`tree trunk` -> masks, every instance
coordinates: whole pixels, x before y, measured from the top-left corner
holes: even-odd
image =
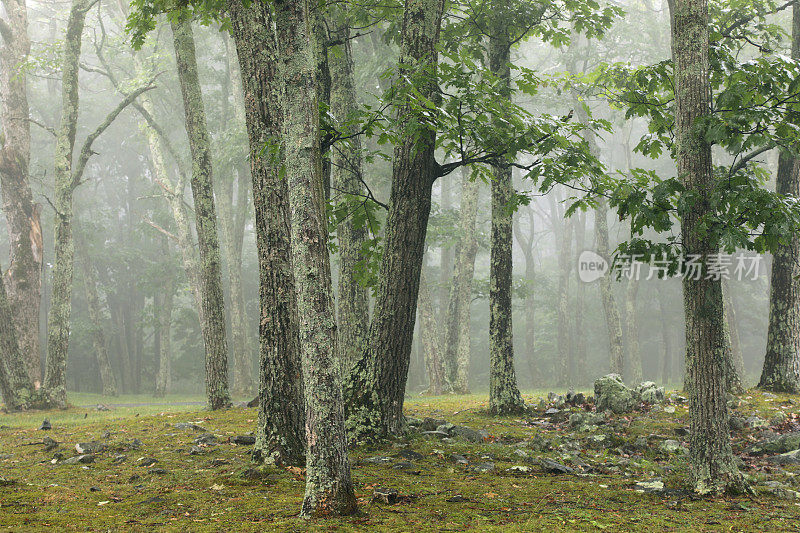
[[[62,99],[61,122],[56,141],[54,158],[55,168],[55,193],[54,197],[55,221],[54,241],[55,245],[54,264],[52,278],[53,289],[48,324],[47,365],[45,379],[45,388],[52,404],[62,408],[66,406],[66,370],[69,338],[74,252],[72,236],[72,202],[75,185],[73,166],[73,152],[76,134],[79,102],[78,86],[79,66],[83,31],[87,10],[94,4],[89,0],[74,0],[68,19],[62,54]]]
[[[746,485],[736,465],[731,451],[724,368],[724,315],[721,282],[708,278],[702,271],[701,280],[685,275],[683,283],[686,330],[686,358],[691,420],[690,451],[694,489],[701,494],[740,490]],[[678,172],[687,191],[697,194],[694,204],[682,213],[682,231],[683,251],[686,256],[699,255],[704,265],[709,255],[718,252],[719,245],[698,227],[711,212],[710,196],[714,186],[711,150],[696,122],[711,113],[711,93],[709,81],[709,21],[707,0],[671,0],[676,118],[676,160]]]
[[[454,251],[452,247],[449,243],[445,243],[440,249],[440,275],[438,293],[438,298],[439,315],[444,318],[447,312],[449,303],[449,287],[453,274],[453,269]],[[452,208],[452,198],[451,185],[452,181],[449,175],[439,178],[440,196],[440,210],[443,216],[447,217]]]
[[[447,385],[441,345],[441,338],[433,307],[430,289],[423,270],[421,276],[419,294],[419,313],[421,322],[420,327],[422,343],[425,353],[425,360],[429,384],[426,394],[435,395],[441,395],[446,391]]]
[[[344,411],[340,371],[336,359],[336,326],[327,242],[327,224],[319,124],[319,104],[317,98],[314,18],[305,0],[282,0],[275,3],[275,12],[278,49],[281,60],[281,82],[285,92],[283,96],[283,139],[282,146],[284,170],[288,184],[291,213],[291,244],[299,314],[302,318],[299,329],[306,403],[306,491],[301,512],[303,516],[347,515],[356,512],[356,501],[350,471],[344,423]]]
[[[726,280],[722,280],[721,285],[723,297],[724,320],[723,327],[724,329],[726,386],[728,391],[735,394],[740,394],[744,392],[744,387],[742,382],[743,370],[743,362],[739,340],[738,330],[736,326],[735,313],[731,297],[729,293],[729,285]]]
[[[626,359],[625,366],[629,372],[628,381],[633,387],[642,382],[643,378],[642,371],[642,362],[639,339],[639,320],[637,306],[637,299],[639,287],[639,280],[633,279],[628,279],[626,286],[625,311],[626,337]]]
[[[103,328],[103,314],[97,289],[97,279],[88,252],[87,246],[79,232],[76,236],[76,246],[81,257],[80,263],[82,267],[84,285],[91,327],[91,334],[101,380],[104,396],[118,396],[116,379],[110,364],[107,346]]]
[[[586,293],[586,284],[580,281],[578,277],[578,273],[576,268],[575,273],[576,286],[575,323],[574,337],[575,342],[573,360],[572,358],[573,366],[571,369],[571,374],[573,378],[573,383],[579,385],[583,385],[585,377],[584,373],[587,366],[587,354],[586,339],[587,337],[584,320]],[[575,231],[576,252],[575,257],[578,257],[581,252],[585,249],[586,222],[586,214],[582,212],[575,215],[577,217]]]
[[[413,333],[427,224],[431,206],[431,192],[437,165],[434,156],[436,131],[428,126],[419,106],[402,100],[396,104],[395,113],[399,121],[398,128],[403,133],[394,150],[392,183],[383,254],[380,265],[377,295],[369,333],[369,343],[350,372],[346,389],[349,438],[356,440],[376,438],[404,431],[405,423],[402,411]],[[434,98],[437,87],[433,80],[438,56],[436,51],[444,4],[441,0],[424,0],[417,2],[405,0],[398,84],[408,83],[411,78],[418,79],[417,71],[425,71],[425,81],[416,83],[415,90],[424,98]],[[407,88],[397,86],[401,93]]]
[[[532,385],[536,386],[541,385],[542,379],[540,367],[535,355],[535,295],[534,291],[535,263],[533,246],[534,238],[535,216],[532,209],[528,207],[524,212],[528,214],[530,222],[527,237],[523,231],[521,225],[521,218],[514,227],[515,236],[519,245],[522,249],[525,259],[525,279],[527,283],[527,289],[525,301],[525,339],[526,359],[528,366]]]
[[[288,192],[286,182],[279,173],[278,144],[281,130],[280,101],[278,96],[277,51],[269,4],[255,2],[244,5],[241,0],[230,0],[227,4],[231,19],[244,90],[245,116],[248,133],[255,216],[256,241],[259,264],[259,297],[260,309],[259,332],[259,418],[253,455],[254,460],[299,465],[305,461],[305,409],[299,347],[299,330],[290,244]]]
[[[342,43],[340,51],[329,54],[329,65],[331,77],[330,114],[341,123],[339,130],[341,135],[351,137],[333,147],[330,155],[332,172],[331,183],[335,194],[342,195],[349,215],[337,225],[336,231],[339,264],[338,279],[338,310],[339,358],[345,371],[350,368],[360,352],[364,350],[369,324],[368,289],[358,281],[357,269],[362,257],[362,249],[367,237],[367,229],[364,224],[356,224],[353,219],[362,201],[363,189],[363,168],[361,139],[351,121],[358,111],[349,25],[343,23],[332,38]]]
[[[32,407],[36,393],[25,371],[25,365],[17,343],[16,334],[11,307],[7,297],[4,284],[0,283],[0,397],[4,402],[7,409],[11,411],[22,410]]]
[[[172,379],[171,364],[172,355],[171,346],[171,328],[175,286],[175,279],[171,272],[166,272],[162,278],[162,284],[154,297],[155,317],[157,323],[158,367],[156,375],[154,396],[163,397],[171,392],[171,383]],[[165,256],[169,256],[169,244],[165,236],[161,238],[162,250]]]
[[[475,259],[478,247],[476,232],[476,223],[480,179],[470,179],[469,167],[462,167],[461,201],[459,211],[459,239],[455,252],[455,261],[446,321],[445,360],[455,361],[454,371],[449,379],[456,394],[469,394],[470,342],[470,311]]]
[[[775,252],[772,267],[770,287],[770,306],[766,353],[758,388],[775,392],[800,393],[800,264],[797,259],[800,255],[800,238],[793,234],[788,244],[780,245]],[[800,160],[783,151],[779,156],[776,184],[776,193],[800,198]],[[800,60],[800,8],[796,4],[793,8],[792,41],[791,58]]]
[[[10,246],[10,264],[4,278],[25,371],[37,389],[42,382],[40,342],[39,338],[42,260],[43,248],[39,205],[33,203],[29,179],[30,145],[30,130],[26,72],[20,67],[26,60],[30,50],[26,4],[25,0],[8,0],[3,3],[7,17],[0,24],[0,36],[3,44],[0,50],[0,118],[4,139],[0,146],[0,191],[2,195],[2,209],[7,221]]]
[[[559,271],[558,275],[557,302],[557,343],[558,357],[556,374],[558,386],[569,386],[571,361],[572,357],[569,334],[569,298],[570,260],[572,244],[572,224],[567,219],[553,220],[558,229],[556,236],[558,240],[558,265]],[[551,205],[554,217],[558,218],[562,217],[553,201]]]
[[[515,414],[524,411],[525,407],[518,389],[514,363],[512,316],[513,269],[512,246],[513,242],[512,171],[510,164],[504,160],[492,165],[494,177],[491,184],[490,286],[489,298],[490,314],[490,363],[489,410],[495,414]],[[510,99],[510,51],[511,43],[508,33],[507,12],[499,4],[491,17],[488,50],[489,70],[499,79],[499,98]]]
[[[212,183],[212,166],[210,150],[210,142],[197,70],[194,39],[190,21],[184,18],[171,20],[178,74],[184,103],[185,123],[192,159],[192,169],[191,186],[193,195],[200,263],[199,273],[202,311],[200,318],[206,354],[206,391],[208,404],[211,409],[227,408],[232,404],[228,388],[227,361],[228,356],[225,333],[225,316],[221,276],[220,257]]]
[[[670,317],[666,307],[666,298],[663,285],[665,283],[658,283],[658,294],[662,340],[662,347],[663,351],[662,358],[662,384],[667,387],[672,381],[673,376],[672,369],[673,365],[672,342],[670,323]]]

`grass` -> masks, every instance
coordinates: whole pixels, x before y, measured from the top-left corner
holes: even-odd
[[[480,394],[460,397],[414,397],[405,402],[408,416],[430,416],[488,431],[492,438],[479,445],[457,440],[450,443],[419,437],[372,447],[362,446],[352,451],[353,475],[362,513],[358,516],[307,522],[297,517],[304,489],[302,472],[275,468],[258,474],[250,468],[249,447],[232,444],[228,439],[253,431],[258,410],[240,408],[211,413],[195,405],[174,405],[193,400],[182,397],[167,398],[172,405],[117,407],[105,412],[88,407],[0,416],[0,528],[16,531],[362,531],[368,528],[383,531],[711,531],[800,531],[800,501],[781,500],[763,493],[755,497],[696,499],[679,490],[685,481],[686,460],[661,455],[654,444],[640,455],[586,446],[590,435],[606,432],[622,443],[646,434],[675,438],[675,429],[686,425],[686,411],[679,405],[676,413],[641,414],[613,417],[609,424],[587,434],[572,434],[566,424],[538,425],[546,418],[540,413],[527,417],[496,418],[484,414],[488,399]],[[101,440],[112,448],[90,465],[51,463],[54,452],[45,452],[41,442],[45,435],[57,440],[64,457],[75,456],[74,443]],[[793,412],[800,398],[767,398],[755,392],[744,395],[740,415],[758,414],[768,419],[778,410]],[[534,462],[543,455],[568,465],[585,461],[596,467],[587,475],[547,475]],[[800,470],[793,466],[780,471],[762,462],[748,461],[748,474],[759,481],[778,480],[791,484]],[[200,456],[188,453],[198,432],[175,428],[176,422],[193,422],[218,436],[220,445],[204,448]],[[394,469],[394,462],[379,465],[365,460],[377,456],[393,457],[404,448],[422,453],[423,459],[413,461],[417,472]],[[671,490],[664,494],[644,494],[634,491],[634,482],[661,476]],[[493,473],[475,473],[449,460],[451,454],[465,455],[472,464],[491,461],[497,467]],[[387,505],[370,501],[375,487],[393,487],[401,496],[399,504]],[[70,395],[75,406],[111,402],[98,396]],[[734,449],[738,451],[758,436],[748,431],[735,437]],[[112,403],[135,404],[153,398],[123,396]],[[513,465],[529,465],[530,473],[518,474],[506,471]],[[46,416],[54,426],[49,433],[37,429]],[[121,464],[112,464],[115,453],[127,456]],[[141,449],[130,449],[133,439],[142,440]],[[140,457],[158,460],[148,468]],[[536,394],[528,393],[526,399],[536,406]]]

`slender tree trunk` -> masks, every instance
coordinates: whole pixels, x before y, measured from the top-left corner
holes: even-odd
[[[666,308],[666,299],[663,282],[658,284],[658,295],[661,325],[662,343],[663,354],[662,355],[662,383],[666,386],[672,382],[673,374],[673,369],[672,338],[670,329],[670,319],[669,314]]]
[[[775,392],[800,393],[800,260],[800,238],[793,234],[790,243],[779,246],[775,252],[772,267],[770,287],[770,306],[766,353],[765,359],[758,387]],[[800,160],[783,151],[779,156],[776,186],[776,193],[800,197]],[[792,41],[792,59],[800,59],[800,9],[796,4],[793,8]]]
[[[642,372],[642,362],[639,338],[639,320],[637,306],[637,300],[639,288],[639,280],[633,279],[629,279],[626,285],[625,310],[626,338],[626,359],[625,366],[628,370],[629,374],[628,379],[629,383],[635,386],[642,382],[643,377]]]
[[[419,294],[419,307],[421,338],[425,353],[425,360],[429,383],[429,387],[425,394],[440,395],[446,391],[447,387],[443,357],[443,352],[440,345],[441,339],[437,321],[434,312],[430,289],[424,271],[421,275]]]
[[[570,363],[572,358],[569,335],[569,296],[570,262],[572,239],[571,237],[573,226],[567,219],[555,220],[558,229],[556,236],[558,240],[558,263],[559,269],[557,295],[557,346],[558,352],[557,373],[557,381],[560,386],[568,386],[570,376]],[[551,206],[555,217],[561,216],[553,202]]]
[[[736,326],[735,313],[729,291],[729,285],[726,280],[722,280],[721,285],[723,297],[724,320],[723,327],[724,331],[726,387],[729,392],[736,394],[740,394],[744,392],[744,387],[742,382],[743,368],[743,361],[739,341],[738,330]]]
[[[36,391],[31,383],[25,370],[25,365],[17,341],[11,306],[8,300],[4,284],[0,283],[0,397],[4,402],[7,409],[13,411],[26,409],[32,407],[35,400]]]
[[[158,366],[155,383],[155,397],[163,397],[171,392],[172,371],[171,366],[172,353],[171,348],[171,330],[175,285],[175,279],[172,272],[166,272],[162,278],[162,284],[154,297],[155,317],[157,324]],[[161,240],[162,251],[165,256],[169,256],[169,244],[165,236]]]
[[[395,110],[402,136],[394,150],[392,183],[383,254],[380,265],[377,295],[369,332],[369,343],[351,370],[345,390],[349,438],[356,440],[378,438],[403,431],[406,426],[402,411],[410,356],[427,225],[431,204],[431,192],[437,168],[434,156],[436,134],[434,129],[423,126],[426,122],[418,107],[409,102],[400,101]],[[438,57],[436,50],[443,12],[443,0],[406,0],[404,7],[401,49],[399,63],[399,84],[419,79],[419,71],[425,71],[425,81],[416,83],[414,88],[423,98],[434,98],[436,89],[433,77]]]
[[[338,292],[339,359],[344,370],[349,368],[365,348],[369,323],[368,289],[358,281],[358,265],[362,258],[362,249],[367,237],[367,229],[364,224],[354,223],[354,217],[363,199],[363,168],[361,139],[351,121],[357,112],[357,101],[349,25],[341,24],[332,37],[341,43],[341,49],[328,55],[331,78],[330,105],[330,114],[343,125],[337,128],[343,136],[350,136],[348,140],[337,143],[331,150],[332,185],[335,195],[343,195],[349,216],[340,222],[336,229],[339,265]]]
[[[255,213],[256,241],[259,262],[260,338],[259,416],[253,457],[256,462],[272,462],[298,465],[305,461],[305,408],[300,360],[299,327],[290,245],[288,192],[286,182],[280,175],[278,149],[282,126],[277,74],[277,46],[272,28],[272,17],[269,4],[251,2],[245,7],[241,0],[230,0],[228,4],[243,82],[246,122],[248,133]]]
[[[171,20],[176,60],[184,106],[186,127],[192,159],[192,175],[191,180],[199,248],[200,267],[199,271],[202,311],[200,319],[206,354],[206,389],[208,404],[211,409],[227,408],[232,404],[228,388],[227,361],[228,356],[225,333],[225,318],[215,206],[212,187],[212,167],[209,137],[197,70],[194,40],[191,24],[187,18]]]
[[[490,367],[489,408],[493,414],[515,414],[524,411],[525,407],[518,389],[514,363],[512,316],[513,266],[512,250],[513,238],[513,210],[511,204],[513,190],[511,165],[503,160],[493,165],[493,178],[491,186],[490,291],[489,295],[490,317]],[[488,51],[489,69],[500,81],[499,90],[501,98],[510,99],[510,51],[511,43],[508,33],[505,5],[497,5],[491,18]]]
[[[102,383],[103,395],[108,396],[118,396],[116,379],[110,364],[105,336],[103,328],[103,314],[97,288],[97,279],[88,252],[87,246],[79,232],[76,236],[76,245],[81,258],[80,263],[82,267],[84,285],[91,327],[91,334],[99,371]]]
[[[525,338],[526,358],[531,378],[531,384],[535,386],[541,384],[542,378],[539,364],[535,356],[535,295],[534,291],[535,263],[533,246],[534,242],[535,215],[529,206],[524,212],[528,214],[530,222],[527,237],[523,231],[521,225],[521,218],[514,227],[515,236],[519,245],[522,249],[525,259],[525,278],[528,285],[525,301]]]
[[[284,118],[282,147],[284,170],[288,184],[291,213],[291,245],[300,321],[300,336],[306,404],[306,491],[301,514],[309,517],[333,514],[349,515],[356,511],[356,501],[351,477],[346,441],[341,376],[336,359],[336,326],[327,242],[324,183],[321,155],[318,100],[316,90],[316,72],[314,16],[309,10],[308,2],[303,0],[281,0],[275,4],[278,51],[281,58],[281,81],[284,88],[283,103]]]
[[[448,377],[456,394],[467,394],[469,390],[470,344],[470,316],[471,298],[475,259],[478,247],[476,232],[476,223],[478,203],[479,179],[470,179],[469,167],[462,167],[461,172],[462,183],[461,190],[461,201],[459,211],[459,239],[455,252],[455,262],[446,321],[445,360],[455,361],[453,374]]]
[[[30,130],[26,72],[20,67],[26,60],[30,50],[26,4],[25,0],[8,0],[3,2],[6,18],[0,20],[0,36],[2,43],[0,50],[0,121],[2,121],[3,141],[0,145],[0,191],[2,195],[2,209],[7,221],[10,246],[10,264],[4,278],[10,306],[25,370],[31,382],[38,388],[42,380],[40,342],[39,338],[42,260],[43,248],[39,205],[33,203],[29,179],[30,145]]]
[[[707,278],[704,271],[698,280],[686,275],[683,284],[686,325],[686,358],[691,420],[690,455],[695,492],[703,494],[744,489],[746,485],[736,465],[731,451],[724,368],[724,314],[721,282]],[[697,195],[694,204],[682,213],[682,238],[684,255],[699,255],[704,265],[709,255],[718,252],[719,245],[697,226],[711,213],[710,196],[714,185],[711,150],[696,122],[711,113],[711,93],[709,81],[709,21],[707,0],[670,0],[672,19],[673,51],[676,115],[676,161],[679,174],[687,190]]]
[[[449,294],[450,290],[449,285],[452,279],[453,275],[454,249],[447,243],[440,248],[440,274],[438,296],[439,313],[441,317],[446,317],[449,303]],[[450,175],[439,178],[440,194],[440,209],[443,215],[447,216],[452,208],[451,176]]]
[[[573,360],[573,364],[571,371],[573,383],[580,385],[584,383],[585,376],[584,374],[587,364],[587,354],[586,339],[587,337],[584,320],[586,293],[586,284],[581,282],[578,277],[576,268],[576,293],[575,316],[575,325],[574,336],[575,342]],[[576,252],[575,257],[578,257],[581,252],[585,249],[586,221],[586,213],[580,213],[575,215],[577,217],[575,230]]]

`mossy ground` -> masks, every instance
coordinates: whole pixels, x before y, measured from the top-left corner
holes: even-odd
[[[361,511],[359,516],[308,522],[297,517],[304,489],[302,472],[275,468],[257,475],[250,468],[250,447],[234,445],[227,439],[253,431],[257,409],[235,408],[219,412],[204,411],[195,405],[117,407],[108,412],[80,406],[61,411],[0,415],[0,527],[14,531],[362,531],[368,528],[383,531],[654,531],[800,531],[800,501],[781,500],[769,495],[696,499],[683,490],[687,466],[681,458],[663,456],[653,444],[643,453],[626,453],[621,442],[631,442],[641,435],[656,435],[681,440],[678,429],[686,426],[686,410],[678,404],[675,413],[642,414],[617,417],[593,432],[613,436],[614,448],[594,449],[586,445],[588,433],[575,435],[565,422],[549,424],[541,410],[528,417],[497,418],[483,414],[489,402],[484,395],[457,397],[415,398],[407,402],[407,415],[418,417],[430,416],[490,432],[491,438],[479,445],[457,440],[450,443],[417,436],[405,441],[352,450],[353,475]],[[745,393],[739,415],[759,414],[769,420],[778,409],[790,414],[800,410],[800,398],[766,398],[758,392]],[[98,455],[95,464],[51,464],[55,451],[73,457],[76,442],[103,441],[112,449]],[[593,465],[588,475],[549,475],[535,464],[539,457],[549,457],[567,465],[578,460]],[[748,458],[747,473],[755,480],[778,479],[791,485],[796,467],[775,468]],[[219,437],[220,445],[204,448],[201,455],[188,454],[198,431],[174,428],[177,422],[194,422]],[[378,465],[364,460],[376,456],[394,457],[403,447],[424,454],[411,472],[392,468],[397,461]],[[475,473],[448,460],[451,453],[464,455],[473,463],[492,461],[497,469],[492,473]],[[661,476],[670,490],[658,495],[634,491],[634,482]],[[371,501],[375,486],[397,489],[401,502],[389,505]],[[74,404],[139,403],[143,398],[112,400],[84,395],[70,398]],[[735,435],[734,449],[738,452],[759,435],[748,431]],[[46,435],[60,442],[60,449],[46,453],[41,443]],[[514,465],[529,465],[530,473],[513,474],[505,470]],[[48,432],[37,430],[43,418],[49,418],[54,428]],[[128,456],[124,463],[112,464],[112,458],[117,452]],[[135,437],[143,442],[141,449],[127,449]],[[140,466],[144,457],[158,459],[151,467]],[[535,406],[539,399],[526,393],[526,400]],[[536,439],[539,447],[520,444]],[[188,401],[174,398],[149,402]]]

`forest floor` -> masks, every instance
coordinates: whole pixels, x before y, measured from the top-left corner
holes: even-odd
[[[479,395],[456,397],[416,397],[405,402],[408,417],[436,419],[476,430],[485,430],[478,442],[469,431],[462,437],[440,439],[441,435],[417,433],[402,441],[354,449],[351,456],[360,512],[358,516],[307,522],[297,517],[304,490],[302,469],[253,470],[247,440],[236,438],[252,434],[258,410],[239,407],[212,413],[189,404],[197,398],[149,399],[158,403],[172,401],[183,405],[146,405],[143,397],[111,399],[87,395],[72,395],[73,409],[0,416],[0,528],[13,531],[343,531],[558,531],[800,531],[799,464],[780,464],[746,453],[755,442],[799,430],[800,397],[774,396],[748,391],[735,411],[738,423],[732,444],[757,492],[751,496],[698,499],[687,490],[686,405],[675,392],[665,407],[591,420],[581,424],[573,414],[590,412],[591,406],[567,407],[546,415],[539,397],[524,395],[535,408],[528,417],[497,418],[486,415],[487,397]],[[78,463],[77,443],[101,443],[99,450],[83,444],[83,455],[92,455],[93,462]],[[45,417],[53,424],[50,432],[38,429]],[[99,410],[94,405],[136,405]]]

